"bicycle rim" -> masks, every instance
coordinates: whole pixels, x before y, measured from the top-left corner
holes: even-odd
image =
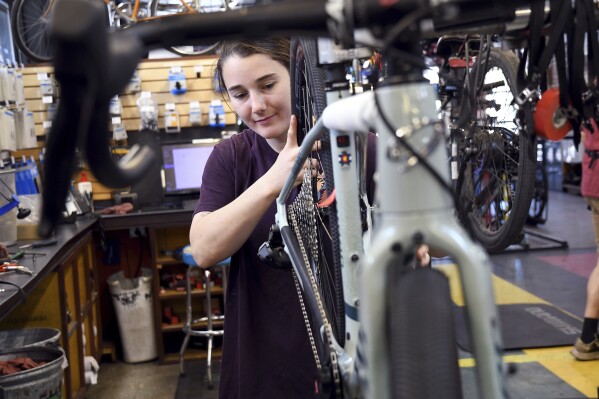
[[[455,399],[462,398],[461,384],[449,284],[447,278],[439,271],[429,268],[418,268],[414,270],[406,270],[400,267],[389,267],[390,273],[389,295],[387,306],[390,323],[389,342],[391,365],[390,369],[391,381],[391,397],[401,399],[423,399],[434,398]]]
[[[535,138],[531,131],[532,123],[532,113],[529,105],[518,107],[513,100],[516,93],[516,77],[519,60],[514,53],[492,49],[484,77],[483,87],[476,97],[476,108],[471,126],[462,144],[460,172],[456,191],[459,196],[457,203],[465,207],[460,212],[460,217],[464,223],[470,225],[475,238],[489,251],[501,251],[518,240],[526,222],[531,202],[535,178],[536,160],[534,153],[534,144]],[[518,124],[525,127],[520,129]]]
[[[197,13],[212,12],[223,12],[227,10],[228,6],[226,0],[153,0],[151,7],[151,15],[154,17],[163,17],[176,14],[199,12]],[[206,45],[189,45],[168,47],[168,50],[175,54],[183,56],[204,55],[212,54],[218,45],[218,42]]]
[[[325,88],[325,72],[317,66],[316,44],[315,39],[298,38],[291,41],[291,53],[292,57],[290,69],[291,76],[292,110],[298,120],[298,138],[300,142],[322,113],[326,105]],[[332,256],[320,256],[323,261],[317,273],[319,277],[318,285],[328,319],[331,324],[335,338],[341,346],[345,341],[345,316],[339,250],[339,236],[336,209],[334,204],[316,213],[320,223],[319,238],[322,252],[332,253]],[[334,188],[330,142],[328,133],[321,138],[320,162],[324,172],[326,190],[329,194]]]
[[[55,0],[18,0],[13,5],[11,16],[11,21],[14,40],[17,46],[30,61],[45,62],[51,61],[53,56],[50,44],[49,35],[49,31],[53,13],[53,8]]]

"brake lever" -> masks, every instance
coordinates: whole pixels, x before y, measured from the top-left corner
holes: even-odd
[[[37,232],[44,238],[51,235],[63,210],[74,165],[74,155],[77,147],[84,154],[90,169],[102,184],[112,187],[123,187],[131,184],[145,175],[157,157],[149,147],[142,147],[131,156],[120,162],[114,160],[110,151],[110,137],[108,128],[110,99],[121,92],[134,72],[138,62],[144,54],[145,48],[137,37],[126,33],[108,35],[103,4],[96,2],[82,2],[78,0],[60,0],[56,5],[51,36],[55,53],[54,71],[61,88],[61,99],[55,120],[48,135],[43,186],[47,188],[42,207],[42,218]]]

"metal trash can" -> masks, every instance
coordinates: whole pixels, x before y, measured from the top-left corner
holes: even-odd
[[[21,357],[28,357],[37,362],[45,362],[44,365],[9,375],[0,375],[0,399],[58,399],[62,398],[62,394],[63,364],[65,355],[62,349],[43,346],[32,346],[30,347],[0,351],[0,361],[5,361]]]
[[[60,347],[60,342],[59,342],[61,334],[60,330],[53,328],[27,328],[23,329],[4,330],[0,331],[0,350],[3,351],[11,349],[24,348],[34,346],[46,346],[56,348]]]
[[[147,361],[157,358],[157,351],[153,304],[152,281],[152,273],[150,269],[142,268],[140,277],[131,279],[125,278],[123,270],[108,277],[108,284],[116,314],[123,350],[124,361],[128,363],[134,363]]]

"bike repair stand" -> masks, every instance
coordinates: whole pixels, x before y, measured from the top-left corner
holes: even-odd
[[[564,240],[524,228],[520,241],[506,248],[503,252],[529,251],[534,250],[563,249],[568,248],[569,246],[568,242]],[[528,239],[532,237],[533,238],[532,242]]]

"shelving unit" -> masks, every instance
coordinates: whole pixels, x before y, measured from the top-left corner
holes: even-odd
[[[154,291],[156,300],[154,302],[157,333],[159,358],[160,362],[165,363],[179,362],[179,352],[183,339],[182,329],[185,317],[186,293],[184,289],[177,289],[165,287],[163,276],[170,274],[174,276],[178,275],[177,281],[183,288],[185,281],[184,277],[188,266],[168,253],[182,247],[189,243],[189,224],[182,226],[173,226],[149,228],[150,239],[154,261]],[[207,315],[204,298],[207,292],[202,288],[197,288],[192,290],[192,306],[194,318],[201,317]],[[224,310],[224,291],[222,286],[213,285],[211,289],[213,312],[222,314]],[[186,360],[195,359],[201,359],[206,357],[206,351],[191,346],[185,355]],[[163,316],[166,308],[171,308],[174,314],[178,316],[179,321],[171,324],[166,323]],[[206,323],[199,323],[194,326],[198,328],[206,327]],[[214,327],[223,327],[223,322],[215,322]],[[220,351],[214,351],[214,356],[220,356]],[[194,338],[194,340],[202,340],[202,338]]]

